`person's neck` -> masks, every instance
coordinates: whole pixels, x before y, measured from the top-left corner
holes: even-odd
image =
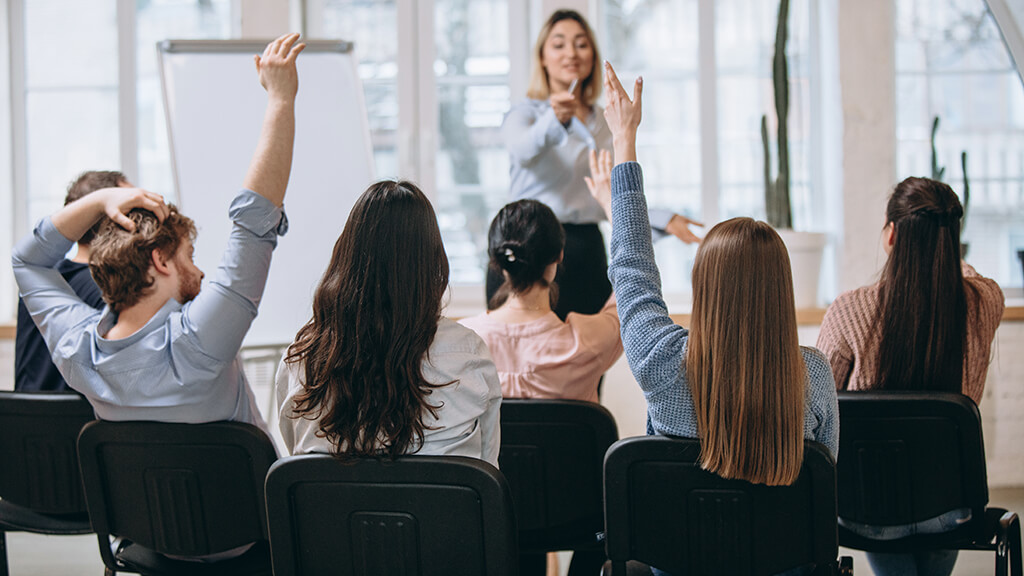
[[[114,326],[103,336],[107,339],[114,340],[126,338],[136,333],[148,323],[153,317],[172,298],[165,294],[152,293],[135,304],[124,309],[118,313]]]
[[[70,260],[73,262],[85,264],[89,263],[90,254],[90,250],[89,245],[79,243],[77,246],[77,250],[75,256]]]
[[[536,285],[526,292],[515,294],[510,294],[504,304],[492,313],[496,318],[506,323],[520,323],[535,320],[551,313],[550,296],[550,286],[545,286]]]

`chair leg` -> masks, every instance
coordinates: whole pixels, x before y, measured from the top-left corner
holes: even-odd
[[[9,576],[9,572],[6,542],[6,532],[1,530],[0,531],[0,576]]]
[[[996,570],[998,576],[1006,576],[1008,569],[1011,576],[1024,576],[1022,566],[1024,562],[1022,555],[1021,530],[1019,517],[1013,512],[1007,512],[1000,517],[997,538],[997,563]]]

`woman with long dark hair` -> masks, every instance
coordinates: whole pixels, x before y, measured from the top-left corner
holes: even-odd
[[[513,105],[504,120],[501,131],[510,157],[510,195],[513,200],[532,199],[542,202],[551,208],[565,229],[565,254],[557,278],[562,294],[553,309],[563,321],[569,312],[596,314],[602,309],[612,292],[607,276],[607,255],[599,223],[606,219],[602,209],[590,195],[584,178],[589,175],[588,156],[592,151],[612,149],[612,137],[597,101],[602,91],[601,59],[594,34],[584,17],[574,10],[556,10],[541,27],[532,55],[532,72],[527,98]],[[698,242],[699,238],[690,231],[689,225],[697,223],[667,210],[652,210],[651,216],[657,235],[673,234],[685,242]],[[505,279],[493,270],[487,275],[487,296],[488,302]]]
[[[963,209],[954,191],[946,184],[925,178],[908,178],[897,185],[888,202],[883,247],[889,255],[878,283],[843,293],[828,307],[816,345],[828,356],[839,390],[928,390],[964,393],[978,404],[983,392],[992,342],[1003,313],[1004,303],[1003,293],[995,282],[981,276],[961,259],[960,232]],[[954,550],[907,554],[867,554],[875,574],[951,574],[958,553]],[[919,532],[940,532],[950,530],[970,518],[970,510],[956,510],[920,524],[882,528],[844,524],[849,528],[874,538],[896,538]]]
[[[449,268],[433,208],[422,192],[409,181],[382,181],[373,185],[358,199],[336,244],[330,262],[315,293],[312,319],[299,331],[279,369],[277,378],[281,432],[290,453],[325,452],[342,457],[382,456],[391,458],[407,453],[479,457],[497,466],[501,391],[495,368],[484,342],[473,331],[441,316],[442,298],[448,284]]]
[[[770,485],[790,485],[797,479],[802,463],[805,437],[823,443],[835,457],[838,451],[838,408],[834,382],[825,357],[815,349],[799,347],[791,270],[787,251],[779,235],[766,223],[739,217],[717,224],[707,233],[698,249],[692,273],[693,301],[690,330],[674,323],[666,308],[652,246],[640,165],[636,161],[636,131],[641,119],[642,82],[638,79],[631,102],[610,66],[606,64],[607,120],[614,136],[616,165],[612,169],[610,194],[594,194],[612,213],[612,256],[609,273],[618,301],[624,348],[630,367],[647,400],[648,432],[700,439],[702,468],[723,477]],[[794,573],[803,573],[809,567],[793,567]]]

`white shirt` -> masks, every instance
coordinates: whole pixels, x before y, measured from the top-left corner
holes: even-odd
[[[436,419],[428,413],[424,415],[424,442],[415,454],[467,456],[482,459],[497,467],[500,444],[500,416],[501,388],[496,369],[485,343],[471,330],[446,318],[441,318],[434,340],[423,363],[423,376],[432,384],[454,383],[433,390],[427,399],[432,406],[439,406]],[[286,446],[290,454],[331,453],[334,447],[319,432],[319,422],[295,414],[295,397],[305,386],[304,366],[301,362],[289,364],[282,361],[276,377],[277,395],[280,408],[279,426]]]

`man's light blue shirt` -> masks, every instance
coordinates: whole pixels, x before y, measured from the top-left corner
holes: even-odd
[[[55,363],[71,388],[85,395],[101,420],[138,420],[196,423],[229,420],[255,424],[266,430],[238,357],[242,341],[257,313],[278,236],[287,232],[288,222],[283,210],[255,192],[243,190],[234,199],[228,212],[233,224],[225,254],[211,280],[195,299],[183,305],[171,298],[139,331],[123,339],[110,340],[103,337],[116,324],[116,315],[108,306],[99,312],[81,301],[54,267],[73,244],[55,228],[49,216],[38,223],[33,233],[20,241],[13,251],[12,262],[22,298],[50,350]]]

